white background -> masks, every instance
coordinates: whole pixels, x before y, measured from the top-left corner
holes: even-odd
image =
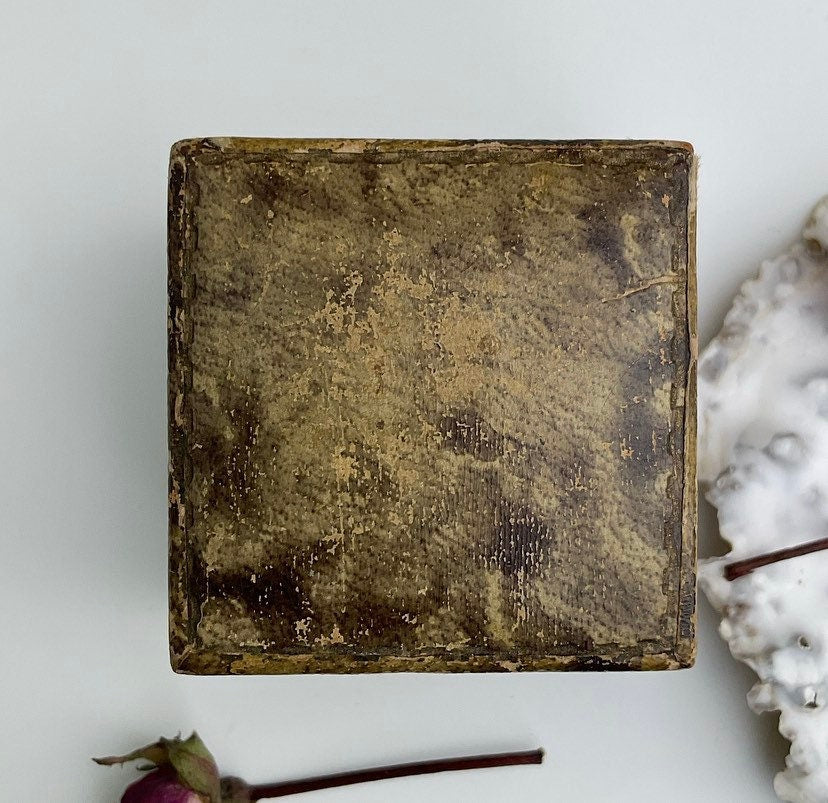
[[[261,781],[399,761],[542,745],[549,752],[545,766],[396,781],[308,795],[307,801],[728,801],[772,801],[771,780],[786,751],[772,718],[751,715],[743,700],[752,676],[729,657],[707,603],[700,602],[698,663],[681,673],[585,675],[190,678],[171,673],[166,649],[165,215],[168,148],[178,138],[215,135],[404,137],[667,138],[691,140],[701,155],[698,245],[702,341],[713,335],[739,283],[797,234],[802,218],[828,186],[828,8],[825,2],[673,2],[318,2],[6,2],[0,8],[0,514],[0,801],[115,801],[134,771],[94,767],[89,758],[197,727],[225,769]],[[704,509],[700,554],[721,549]]]

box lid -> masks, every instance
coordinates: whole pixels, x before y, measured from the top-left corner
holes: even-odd
[[[689,145],[671,142],[427,141],[206,139],[176,143],[171,156],[169,204],[170,631],[173,667],[192,673],[443,671],[549,669],[676,668],[693,662],[695,596],[695,372],[694,155]]]

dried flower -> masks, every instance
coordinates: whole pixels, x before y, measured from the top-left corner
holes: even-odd
[[[543,750],[429,761],[364,770],[295,781],[288,781],[251,786],[235,776],[220,779],[215,761],[197,734],[193,733],[188,739],[162,739],[126,755],[94,759],[98,764],[111,765],[142,759],[151,763],[138,768],[151,772],[128,788],[121,799],[121,803],[254,803],[259,800],[297,794],[304,792],[378,780],[439,772],[543,763]]]
[[[223,803],[218,769],[212,756],[195,731],[187,740],[162,738],[158,741],[125,755],[92,759],[101,765],[112,765],[143,759],[151,763],[140,768],[152,770],[148,775],[128,787],[120,803]]]

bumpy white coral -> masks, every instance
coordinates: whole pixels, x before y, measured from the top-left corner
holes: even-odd
[[[786,769],[776,776],[774,787],[780,799],[800,803],[828,802],[828,550],[769,565],[731,582],[722,577],[725,564],[828,536],[828,198],[818,206],[803,233],[803,241],[778,258],[764,263],[757,279],[745,283],[726,318],[722,331],[706,350],[699,363],[699,474],[710,501],[717,507],[721,534],[733,546],[729,555],[702,562],[699,581],[712,604],[723,614],[720,630],[734,656],[752,667],[760,678],[747,697],[754,711],[780,710],[780,732],[792,742]]]

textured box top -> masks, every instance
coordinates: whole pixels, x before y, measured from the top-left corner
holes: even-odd
[[[695,597],[695,380],[694,157],[690,145],[671,142],[416,141],[207,139],[179,142],[172,149],[169,203],[170,653],[178,672],[224,673],[673,668],[693,663]]]

